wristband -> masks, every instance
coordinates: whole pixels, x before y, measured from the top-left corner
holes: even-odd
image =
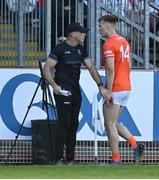
[[[96,85],[99,87],[99,86],[103,86],[103,84],[104,83],[100,82]]]

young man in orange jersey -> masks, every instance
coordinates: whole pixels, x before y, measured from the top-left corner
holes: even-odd
[[[136,162],[141,159],[144,149],[144,144],[140,142],[140,143],[136,141],[135,137],[131,134],[125,126],[118,123],[118,119],[121,112],[123,106],[126,106],[127,101],[130,95],[131,90],[130,73],[130,47],[128,42],[122,37],[116,33],[116,17],[109,15],[104,15],[98,20],[99,24],[99,30],[102,37],[107,38],[103,46],[103,51],[104,65],[107,78],[106,84],[106,88],[110,91],[111,95],[111,100],[105,100],[105,103],[103,105],[103,111],[105,122],[105,127],[107,131],[108,136],[108,140],[112,149],[112,161],[108,162],[111,164],[122,164],[121,161],[119,149],[119,135],[128,141],[134,150],[134,161]]]

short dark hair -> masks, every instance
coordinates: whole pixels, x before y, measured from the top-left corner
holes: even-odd
[[[117,20],[118,21],[116,16],[110,15],[103,15],[105,16],[101,16],[98,21],[98,22],[102,21],[111,23],[116,24]]]

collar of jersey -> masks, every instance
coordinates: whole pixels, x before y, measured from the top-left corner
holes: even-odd
[[[111,37],[110,35],[108,39],[114,37],[118,36],[118,34],[112,34]]]

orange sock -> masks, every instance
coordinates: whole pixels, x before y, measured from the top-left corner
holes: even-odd
[[[137,146],[137,142],[136,139],[132,136],[131,135],[128,139],[128,141],[134,150]]]
[[[120,153],[118,152],[112,152],[112,160],[116,162],[119,162],[120,160]]]

